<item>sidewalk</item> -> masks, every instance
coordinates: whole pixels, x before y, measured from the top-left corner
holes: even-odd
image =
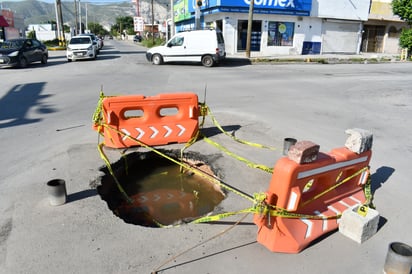
[[[272,55],[270,56],[264,55],[259,52],[250,52],[250,58],[246,58],[246,51],[238,52],[234,54],[227,54],[226,58],[226,62],[232,62],[248,64],[259,63],[309,63],[332,64],[340,64],[363,63],[377,63],[400,62],[406,62],[400,60],[400,54],[374,53],[346,54],[323,54],[301,55]],[[123,40],[125,41],[134,42],[131,40]]]
[[[247,58],[245,52],[227,55],[227,59],[231,61],[247,61],[253,63],[260,63],[264,62],[271,63],[311,63],[334,64],[357,63],[373,63],[392,62],[396,62],[400,61],[400,54],[371,53],[351,54],[328,54],[306,55],[282,55],[264,56],[257,52],[251,52],[250,58]]]

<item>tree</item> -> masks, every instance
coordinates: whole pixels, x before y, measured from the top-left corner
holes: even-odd
[[[111,33],[123,33],[123,31],[126,31],[127,34],[134,34],[134,24],[133,17],[129,16],[125,16],[123,17],[117,17],[116,20],[116,24],[113,25],[111,29]]]
[[[402,20],[406,21],[410,26],[412,22],[412,0],[393,0],[392,2],[392,6],[393,12],[394,14],[399,16]]]
[[[31,30],[33,31],[29,31],[27,35],[27,38],[36,39],[37,39],[35,30]]]
[[[412,53],[412,29],[410,28],[408,29],[403,29],[400,36],[399,41],[400,46],[403,48],[407,48],[410,56]]]
[[[92,33],[103,36],[107,34],[107,32],[103,27],[103,26],[97,23],[93,22],[89,22],[88,24],[88,28],[90,31]]]
[[[392,5],[393,13],[398,16],[403,20],[407,22],[409,26],[409,28],[404,28],[401,33],[400,36],[399,43],[402,48],[407,48],[410,56],[412,49],[412,29],[410,28],[412,24],[412,0],[393,0]]]

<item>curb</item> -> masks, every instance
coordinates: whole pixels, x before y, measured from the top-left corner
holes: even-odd
[[[408,60],[400,60],[400,58],[395,56],[368,57],[355,56],[351,57],[307,57],[303,56],[295,57],[282,57],[278,58],[274,57],[253,57],[249,58],[243,57],[230,56],[226,58],[226,62],[232,63],[255,64],[260,64],[264,63],[269,64],[301,64],[305,63],[312,64],[373,64],[384,63],[407,62],[411,62]]]
[[[49,51],[55,51],[66,50],[66,47],[47,47]]]

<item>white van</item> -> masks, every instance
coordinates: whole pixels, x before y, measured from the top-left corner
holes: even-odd
[[[160,65],[164,62],[200,62],[207,67],[211,67],[215,64],[224,59],[226,55],[224,40],[221,31],[212,29],[208,30],[197,30],[182,32],[178,33],[174,36],[163,46],[153,47],[146,52],[146,59],[156,65]]]

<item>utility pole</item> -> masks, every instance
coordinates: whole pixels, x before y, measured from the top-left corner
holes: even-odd
[[[77,0],[74,0],[74,4],[75,18],[75,35],[78,35],[79,34],[78,19],[78,13],[77,4]]]
[[[60,36],[59,36],[61,40],[58,41],[61,41],[61,46],[65,47],[66,46],[66,42],[64,32],[64,27],[63,20],[62,9],[61,0],[55,0],[58,1],[58,14],[60,27],[60,31],[59,35],[62,35]]]
[[[56,0],[55,3],[56,21],[57,33],[57,37],[59,42],[59,46],[65,46],[65,41],[64,32],[63,21],[61,4],[61,0]]]
[[[88,6],[86,1],[85,6],[85,28],[88,29],[89,29],[88,26]]]
[[[57,34],[57,38],[59,42],[59,46],[61,46],[60,33],[61,35],[60,28],[60,20],[58,11],[58,7],[60,4],[60,0],[56,0],[55,3],[56,22]]]
[[[154,39],[154,0],[151,0],[152,17],[152,42],[154,46],[155,37]]]
[[[79,1],[79,8],[78,6],[79,10],[79,34],[82,34],[83,33],[82,29],[82,25],[81,12],[81,5],[80,0]]]
[[[195,28],[196,30],[200,30],[200,24],[201,26],[200,19],[200,8],[202,4],[202,1],[201,0],[197,0],[196,2],[195,17]]]
[[[170,32],[170,36],[169,38],[173,36],[174,34],[175,25],[174,24],[174,1],[172,0],[170,0],[170,7],[171,21]]]
[[[247,36],[246,47],[246,57],[249,58],[250,58],[251,42],[251,37],[253,18],[254,4],[254,0],[251,0],[250,2],[248,18]]]

